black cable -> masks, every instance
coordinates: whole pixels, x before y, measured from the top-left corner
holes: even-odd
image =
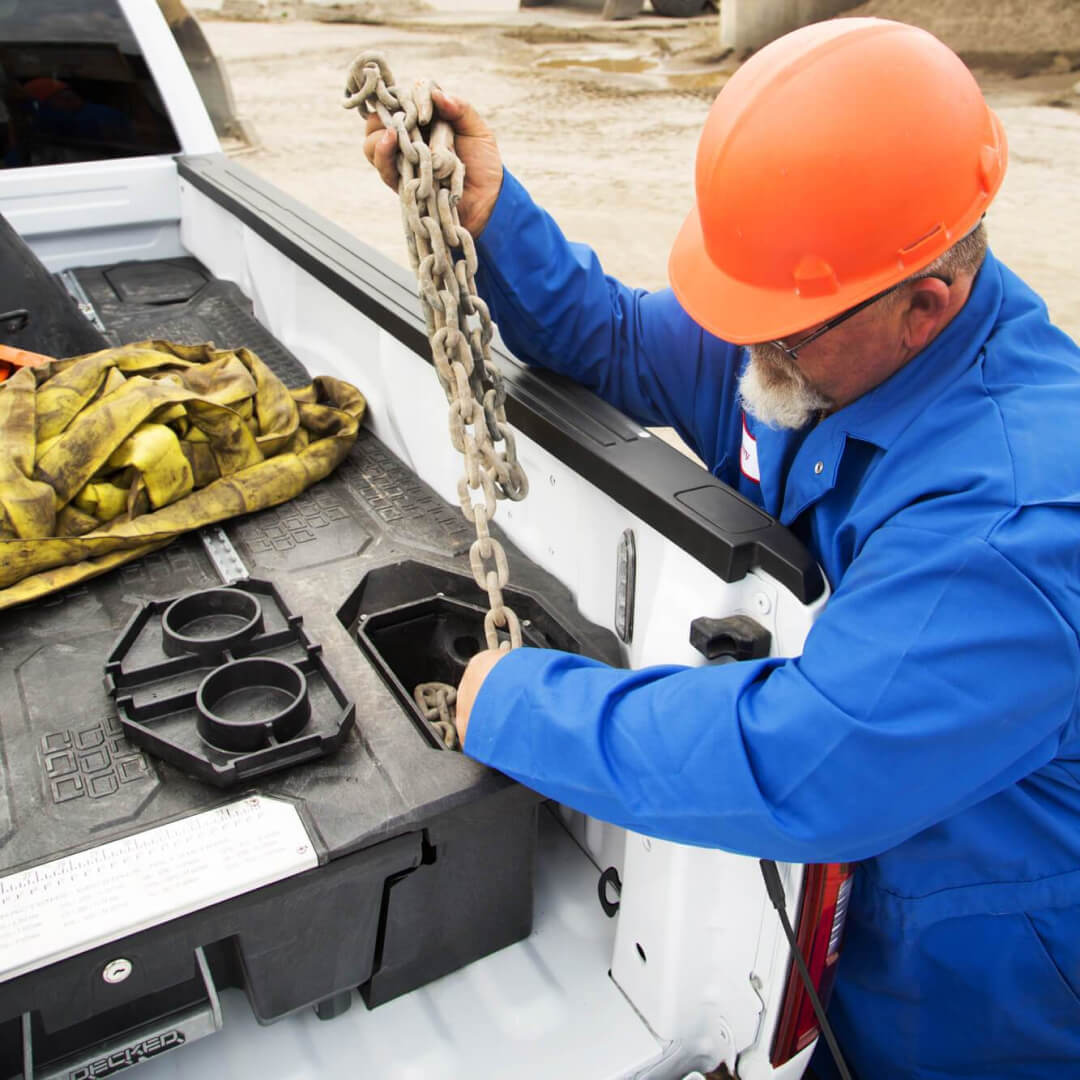
[[[785,893],[776,862],[760,858],[759,863],[770,900],[777,911],[802,981],[807,992],[821,1032],[830,1050],[842,1080],[852,1080],[831,1027],[827,1019],[787,914]]]

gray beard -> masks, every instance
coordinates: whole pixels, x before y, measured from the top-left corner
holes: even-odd
[[[770,343],[749,346],[750,358],[739,381],[739,397],[746,412],[769,427],[796,430],[806,426],[820,413],[832,410],[836,404],[830,398],[813,388],[802,371],[782,349]]]

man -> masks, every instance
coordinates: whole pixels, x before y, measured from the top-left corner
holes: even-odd
[[[675,244],[668,267],[674,292],[637,293],[605,277],[591,251],[570,245],[502,165],[491,133],[469,106],[441,95],[469,173],[461,220],[478,238],[481,286],[508,344],[521,358],[573,376],[644,422],[674,425],[714,472],[801,535],[819,559],[834,591],[799,656],[700,668],[623,671],[546,649],[477,656],[461,683],[457,719],[467,753],[574,807],[643,832],[763,857],[808,862],[861,860],[830,1018],[860,1080],[919,1077],[1036,1078],[1080,1075],[1080,646],[1080,349],[1050,324],[1043,303],[987,250],[982,218],[1005,173],[1005,136],[963,63],[928,33],[892,22],[844,18],[799,30],[759,52],[730,80],[710,112],[697,157],[697,203]],[[371,123],[365,151],[392,186],[394,137]],[[832,1073],[820,1048],[814,1068]]]
[[[131,118],[119,109],[86,100],[67,83],[50,77],[37,77],[23,84],[20,89],[22,99],[33,103],[31,114],[37,133],[42,139],[55,138],[95,142],[110,142],[131,143],[135,139]]]

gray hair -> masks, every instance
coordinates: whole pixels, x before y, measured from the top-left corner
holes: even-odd
[[[976,275],[983,262],[988,248],[987,233],[984,220],[980,220],[976,227],[969,232],[930,264],[905,280],[901,285],[919,280],[928,276],[938,275],[953,281],[959,276],[966,274]]]

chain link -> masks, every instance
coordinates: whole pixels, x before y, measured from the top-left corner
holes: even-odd
[[[488,530],[499,499],[522,500],[528,493],[528,479],[517,457],[515,438],[506,420],[504,382],[489,353],[494,328],[488,308],[476,289],[477,259],[473,237],[460,223],[457,206],[464,190],[465,167],[454,151],[453,126],[436,116],[431,95],[435,83],[418,81],[411,90],[397,85],[382,53],[367,50],[354,59],[347,78],[344,107],[378,115],[383,126],[397,134],[398,191],[410,264],[416,273],[435,369],[447,399],[450,442],[464,458],[464,470],[456,488],[463,516],[475,526],[476,536],[468,555],[476,584],[488,593],[489,607],[483,623],[487,648],[507,651],[522,644],[520,620],[502,596],[510,574],[504,547]],[[457,691],[447,684],[422,683],[413,690],[418,707],[439,731],[448,747],[457,740],[450,713]]]
[[[414,699],[422,714],[438,732],[445,746],[451,750],[459,749],[459,741],[451,710],[456,701],[456,688],[448,684],[432,682],[418,684],[413,691]]]

